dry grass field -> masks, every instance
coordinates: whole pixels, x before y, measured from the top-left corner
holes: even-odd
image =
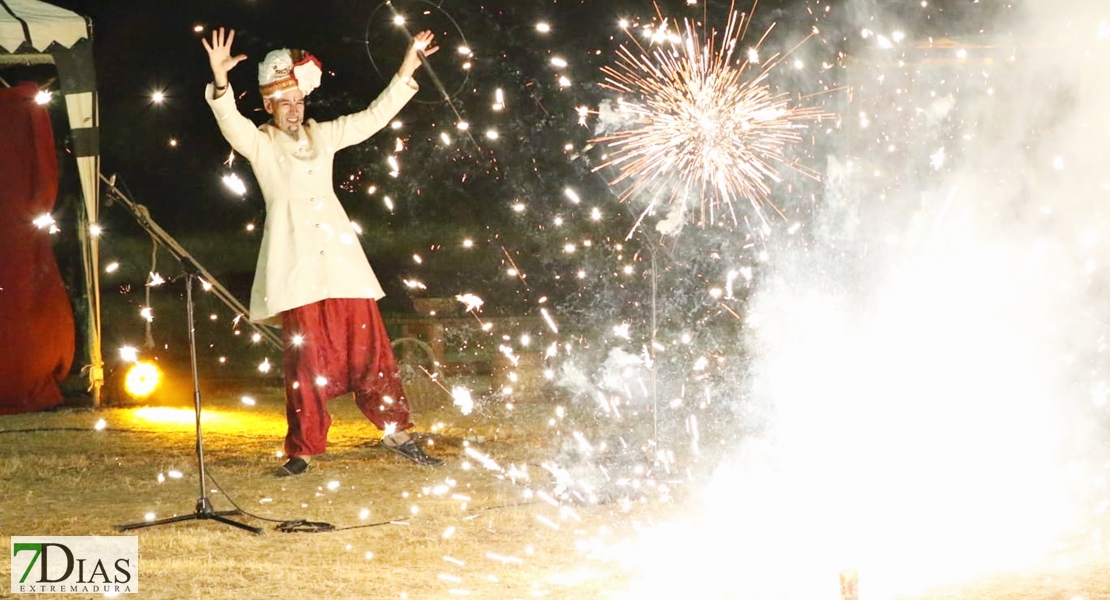
[[[193,521],[138,530],[141,577],[138,598],[243,600],[285,598],[371,599],[386,598],[628,598],[652,596],[636,584],[645,574],[597,549],[616,546],[646,527],[681,516],[684,501],[681,490],[665,503],[654,493],[642,501],[555,505],[542,493],[553,486],[540,464],[556,453],[561,440],[550,423],[553,408],[540,402],[493,407],[463,417],[454,407],[434,407],[419,415],[419,427],[434,453],[448,460],[441,468],[420,467],[373,446],[376,434],[347,398],[334,401],[330,451],[303,476],[281,479],[271,477],[284,431],[283,405],[279,389],[254,390],[255,406],[241,403],[242,390],[224,389],[205,395],[204,429],[210,496],[218,511],[232,507],[217,485],[247,512],[276,521],[302,519],[333,524],[337,531],[310,533],[277,531],[274,522],[243,515],[235,518],[266,530],[259,536],[213,521]],[[191,408],[118,407],[0,417],[0,480],[3,490],[0,545],[10,549],[10,535],[115,535],[115,525],[191,513],[199,492]],[[1110,561],[1096,556],[1084,564],[1050,565],[1045,571],[1000,576],[921,596],[929,599],[1110,600]],[[728,552],[727,544],[710,538],[699,551]],[[497,463],[498,472],[465,451],[469,446]],[[691,581],[693,597],[717,598]],[[528,478],[506,476],[512,470],[527,471]]]

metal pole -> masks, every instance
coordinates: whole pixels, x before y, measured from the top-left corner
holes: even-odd
[[[198,373],[196,350],[194,308],[192,293],[194,275],[190,272],[186,272],[186,292],[188,336],[190,356],[190,363],[193,385],[196,426],[196,452],[198,457],[199,471],[199,488],[198,511],[208,511],[212,509],[207,503],[205,464],[203,451],[201,394]]]
[[[658,403],[656,381],[656,355],[657,333],[657,267],[656,250],[652,244],[651,248],[651,268],[652,272],[651,285],[651,347],[649,355],[651,359],[651,388],[653,404],[653,438],[658,446]]]

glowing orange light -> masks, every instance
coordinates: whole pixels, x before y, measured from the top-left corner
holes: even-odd
[[[149,397],[160,385],[162,378],[161,372],[155,364],[148,362],[137,362],[128,371],[125,377],[124,388],[131,397],[138,399]]]

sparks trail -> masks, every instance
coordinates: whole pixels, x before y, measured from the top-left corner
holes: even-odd
[[[451,96],[422,51],[418,53],[425,72],[456,118],[457,122],[462,122],[466,120],[459,111]],[[412,34],[404,24],[404,19],[390,0],[385,0],[384,4],[393,16],[410,43],[413,38]],[[468,130],[463,130],[478,152],[482,151],[481,146]],[[458,24],[448,16],[449,20],[458,28]],[[433,4],[437,8],[442,8]]]
[[[500,248],[505,256],[507,261],[516,274],[517,277],[526,290],[530,291],[531,289],[527,284],[525,280],[526,275],[520,269],[508,250],[502,245]]]
[[[700,225],[717,223],[720,212],[726,212],[733,225],[741,223],[734,202],[745,198],[764,222],[762,208],[766,205],[783,214],[769,199],[771,182],[781,181],[775,165],[782,165],[816,179],[817,173],[786,158],[785,147],[803,141],[799,130],[832,115],[817,107],[793,106],[788,93],[774,93],[767,82],[773,70],[796,49],[817,33],[816,29],[789,51],[760,60],[759,49],[773,28],[773,23],[742,58],[738,53],[751,21],[751,15],[733,10],[718,43],[717,31],[699,33],[691,20],[684,20],[677,34],[669,31],[668,20],[656,7],[660,23],[651,34],[650,51],[629,34],[632,45],[620,45],[614,65],[601,68],[607,77],[601,86],[631,97],[618,99],[619,110],[633,116],[632,126],[590,141],[604,143],[611,149],[610,157],[593,171],[615,166],[621,173],[609,183],[629,182],[619,197],[623,202],[640,192],[664,195],[673,207],[681,210],[694,201],[700,206]],[[656,204],[654,196],[645,214]]]

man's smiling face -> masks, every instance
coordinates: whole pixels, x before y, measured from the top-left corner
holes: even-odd
[[[284,90],[280,95],[271,96],[264,99],[264,107],[267,113],[271,115],[273,123],[280,129],[291,135],[295,136],[304,119],[304,93],[298,88]]]

